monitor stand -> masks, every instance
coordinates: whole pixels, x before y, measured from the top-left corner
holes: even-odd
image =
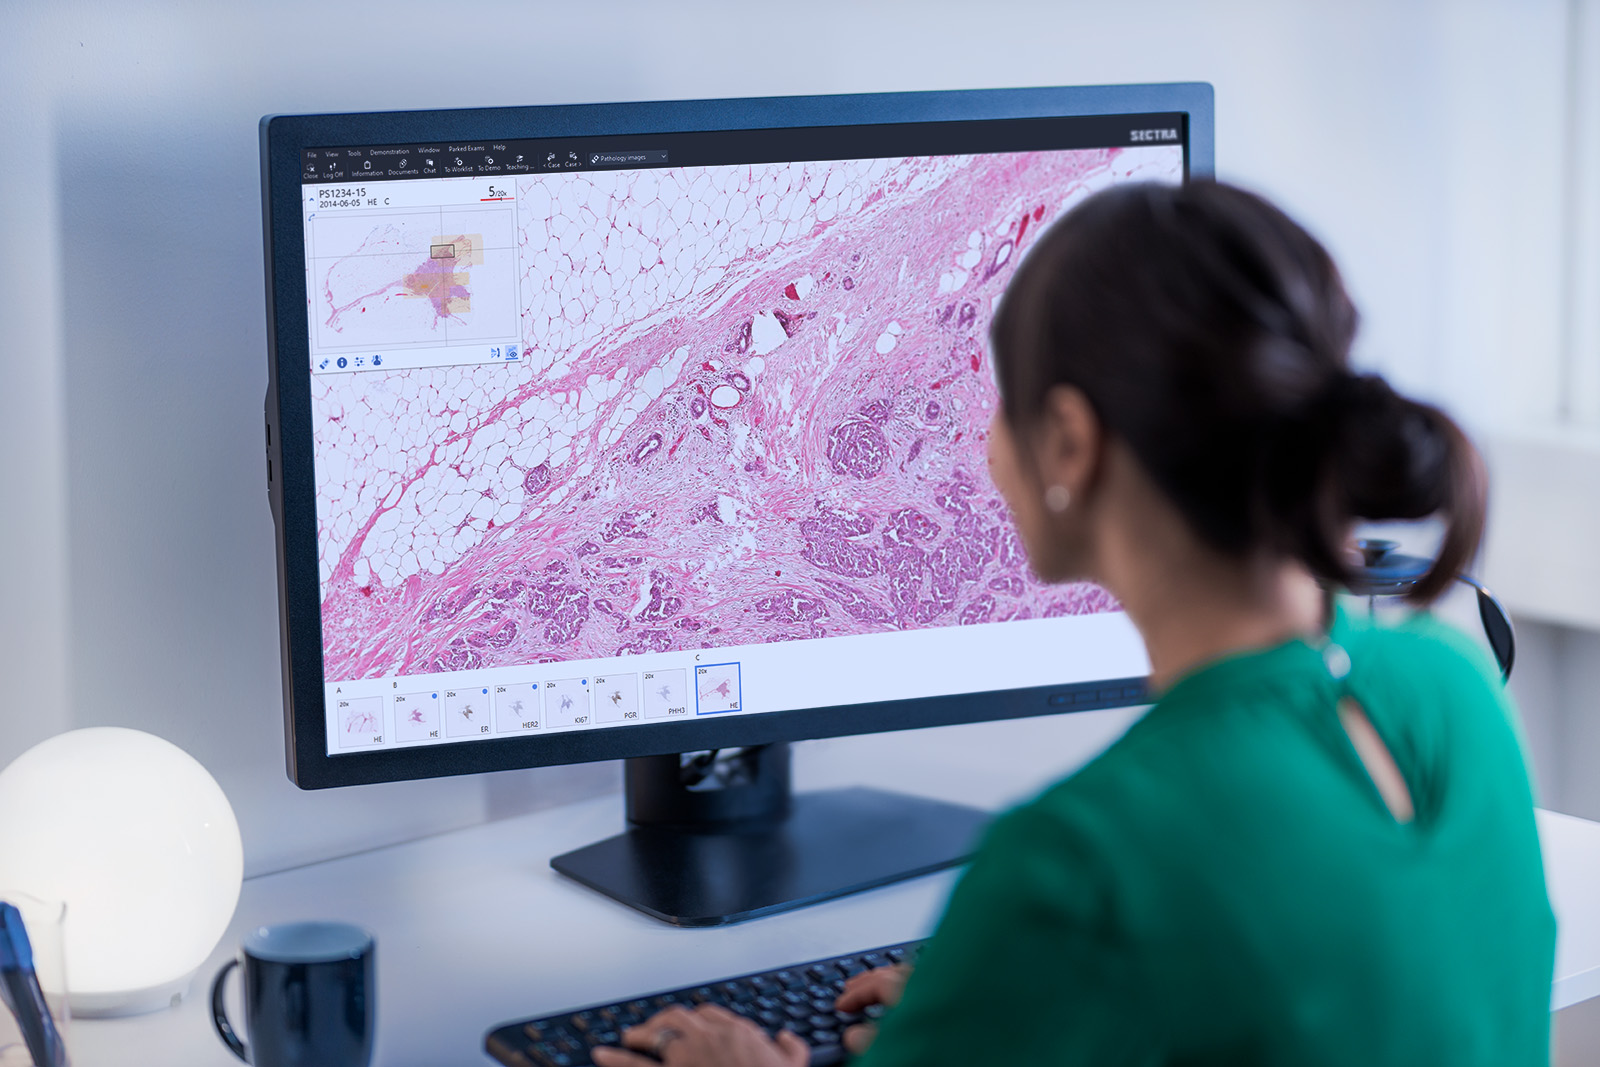
[[[559,873],[662,921],[686,928],[724,925],[800,907],[958,865],[970,856],[989,814],[973,808],[865,787],[796,794],[791,789],[791,758],[787,743],[706,753],[635,758],[625,761],[625,797],[628,828],[624,833],[551,859]]]

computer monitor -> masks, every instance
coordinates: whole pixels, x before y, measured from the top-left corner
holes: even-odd
[[[261,124],[270,375],[266,407],[269,491],[276,527],[289,777],[304,789],[627,757],[629,833],[558,860],[557,869],[667,920],[692,924],[728,921],[951,863],[967,850],[980,813],[876,793],[791,798],[786,743],[804,739],[1128,705],[1141,699],[1147,663],[1135,630],[1103,590],[1037,582],[985,468],[985,435],[997,401],[986,336],[1008,277],[1042,230],[1084,196],[1119,181],[1179,181],[1212,173],[1212,92],[1203,83],[266,117]]]

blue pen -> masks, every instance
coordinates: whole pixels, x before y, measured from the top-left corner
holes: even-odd
[[[32,949],[18,908],[0,900],[0,997],[16,1018],[31,1057],[37,1067],[67,1067],[65,1048],[55,1027],[34,969]]]

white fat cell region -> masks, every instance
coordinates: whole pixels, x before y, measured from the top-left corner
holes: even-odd
[[[395,721],[395,738],[402,742],[412,742],[438,739],[441,735],[439,692],[428,692],[396,695],[394,699]]]
[[[545,681],[543,691],[547,720],[552,727],[589,725],[592,720],[590,677]]]
[[[444,691],[446,734],[451,737],[478,736],[491,733],[490,716],[490,695],[487,687],[464,687],[457,689],[448,689]]]
[[[596,721],[603,723],[630,722],[640,719],[639,700],[639,675],[632,673],[593,677],[594,708]]]
[[[384,714],[383,699],[380,695],[371,697],[336,698],[336,708],[340,747],[368,747],[382,743],[384,739]]]
[[[641,680],[644,710],[647,717],[654,718],[689,714],[690,709],[690,692],[687,681],[687,673],[683,668],[643,672]]]
[[[528,732],[539,729],[541,722],[541,697],[539,683],[535,682],[520,683],[494,686],[493,691],[496,725],[498,733]]]
[[[704,665],[696,668],[697,714],[705,714],[741,710],[741,688],[740,667],[738,663]]]

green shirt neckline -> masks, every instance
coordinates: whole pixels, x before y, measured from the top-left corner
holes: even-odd
[[[1207,694],[1284,675],[1308,673],[1327,682],[1330,686],[1336,683],[1323,654],[1325,648],[1335,645],[1348,649],[1348,639],[1351,632],[1350,622],[1343,608],[1335,604],[1332,620],[1322,648],[1315,647],[1306,637],[1292,637],[1276,645],[1236,650],[1200,664],[1181,676],[1163,692],[1158,694],[1152,712],[1166,705],[1194,703]]]

